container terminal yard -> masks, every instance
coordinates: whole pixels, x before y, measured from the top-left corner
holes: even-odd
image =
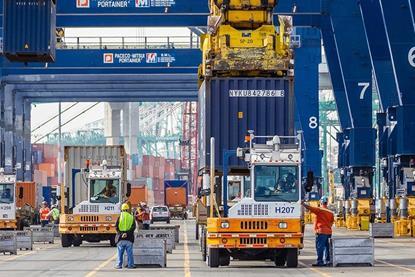
[[[0,185],[0,276],[230,276],[236,274],[270,276],[415,276],[415,33],[415,3],[409,0],[57,0],[1,0]]]

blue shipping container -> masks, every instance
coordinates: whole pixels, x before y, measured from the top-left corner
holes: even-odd
[[[52,189],[51,187],[47,187],[43,186],[42,189],[42,194],[44,201],[46,201],[48,204],[49,205],[51,204],[52,196]]]
[[[220,78],[214,78],[204,81],[199,92],[199,117],[200,121],[199,128],[199,169],[209,168],[210,162],[210,138],[215,137],[215,166],[217,171],[222,171],[224,150],[235,150],[239,147],[245,147],[244,140],[248,130],[253,130],[257,136],[271,135],[294,135],[294,103],[292,78]],[[246,168],[246,163],[234,157],[229,160],[229,168]]]
[[[4,32],[3,43],[3,50],[4,54],[10,61],[31,62],[51,62],[55,61],[56,49],[56,7],[55,0],[4,0],[4,4],[3,8],[4,12],[3,21]]]

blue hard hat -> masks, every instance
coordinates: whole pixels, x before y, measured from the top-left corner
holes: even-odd
[[[324,203],[328,203],[328,197],[324,195],[324,196],[321,197],[320,202]]]

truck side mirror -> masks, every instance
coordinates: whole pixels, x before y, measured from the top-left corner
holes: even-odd
[[[127,189],[126,196],[128,199],[131,195],[131,183],[127,183]]]
[[[312,189],[314,184],[314,176],[313,171],[308,171],[307,174],[306,182],[305,187],[305,191],[307,192],[311,192]]]
[[[19,187],[19,196],[18,194],[19,199],[22,199],[24,196],[24,191],[23,187]]]

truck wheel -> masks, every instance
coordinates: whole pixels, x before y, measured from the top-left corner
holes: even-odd
[[[230,264],[230,257],[229,252],[228,254],[226,250],[222,250],[224,251],[220,251],[219,262],[220,266],[229,266]]]
[[[169,219],[165,222],[168,224],[170,224],[170,219]]]
[[[112,247],[116,247],[117,243],[116,245],[115,236],[115,235],[111,237],[110,240],[110,246]]]
[[[275,266],[277,267],[281,267],[285,266],[287,258],[287,254],[285,250],[286,249],[281,249],[281,250],[277,252],[275,258],[274,257]]]
[[[66,248],[67,247],[71,247],[72,243],[73,240],[72,235],[66,234],[62,234],[61,237],[61,243],[62,247]]]
[[[75,235],[73,238],[73,246],[75,247],[79,247],[82,243],[82,238],[79,236]]]
[[[220,263],[220,259],[219,252],[220,249],[214,248],[209,248],[208,253],[209,251],[208,258],[208,266],[212,268],[216,268],[219,267]]]
[[[290,268],[294,268],[298,267],[298,249],[296,248],[289,248],[291,249],[287,249],[287,267]]]

